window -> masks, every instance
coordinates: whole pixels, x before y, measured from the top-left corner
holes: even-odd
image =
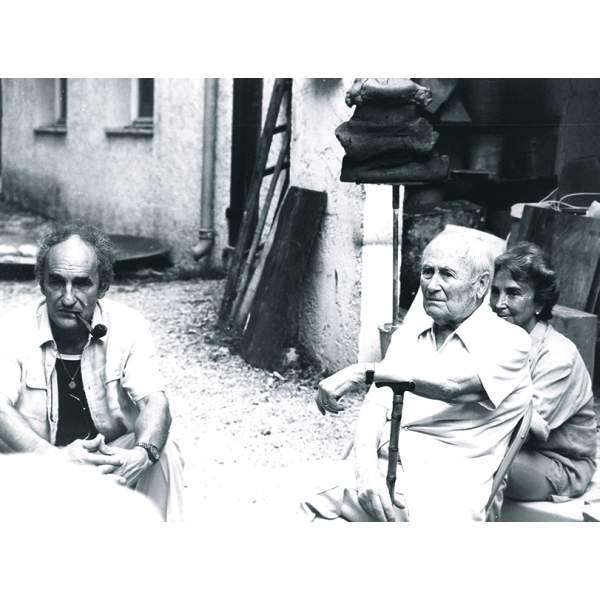
[[[153,122],[154,108],[154,79],[148,78],[141,78],[132,80],[132,125],[144,127],[152,126]]]
[[[67,130],[68,82],[67,78],[45,78],[34,80],[36,102],[35,121],[34,132],[42,134],[66,134]]]
[[[54,104],[55,108],[55,123],[66,126],[67,116],[67,78],[54,79],[55,85],[55,100]]]
[[[106,80],[109,86],[108,101],[106,107],[109,127],[105,127],[106,136],[116,136],[121,137],[125,136],[152,137],[154,124],[154,78],[136,78],[134,79],[120,79]]]

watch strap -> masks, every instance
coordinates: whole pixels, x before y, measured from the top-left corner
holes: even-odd
[[[149,458],[152,463],[156,463],[159,459],[160,455],[160,452],[156,446],[152,444],[143,442],[139,442],[135,445],[145,449],[147,453]]]

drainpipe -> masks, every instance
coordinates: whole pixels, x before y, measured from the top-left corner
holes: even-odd
[[[214,201],[216,140],[217,118],[218,78],[206,78],[204,86],[203,146],[202,155],[202,182],[200,204],[200,227],[198,231],[198,242],[192,249],[193,258],[197,261],[207,255],[213,246],[215,237],[214,224]]]

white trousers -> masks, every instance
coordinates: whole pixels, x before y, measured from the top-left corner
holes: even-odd
[[[175,442],[168,439],[161,453],[159,461],[147,469],[134,485],[133,488],[150,499],[158,509],[163,519],[170,522],[183,520],[183,497],[184,489],[183,470],[184,462],[178,446]],[[110,442],[109,446],[113,446],[126,449],[132,449],[136,442],[134,432],[124,435]]]

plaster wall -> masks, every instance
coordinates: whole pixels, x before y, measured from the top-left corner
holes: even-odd
[[[68,79],[67,135],[34,134],[34,127],[46,124],[49,116],[40,107],[40,90],[49,82],[37,79],[3,79],[3,144],[2,148],[3,190],[6,197],[40,213],[56,218],[81,218],[103,227],[107,232],[152,236],[169,245],[176,265],[180,267],[192,266],[191,248],[196,243],[200,217],[200,197],[202,173],[203,79],[156,79],[154,133],[152,137],[106,136],[105,127],[125,126],[131,118],[127,94],[129,79]],[[219,114],[217,126],[220,142],[225,148],[218,156],[216,167],[218,189],[222,191],[223,172],[229,169],[227,142],[231,121],[226,110]],[[215,246],[206,264],[216,261],[222,244],[223,227],[219,224]],[[226,84],[220,92],[221,107],[231,105],[230,93]],[[223,213],[222,196],[216,193],[215,220]]]
[[[362,217],[365,194],[363,186],[339,182],[343,149],[333,134],[336,126],[348,119],[352,111],[344,104],[344,94],[352,81],[340,79],[293,79],[291,167],[291,185],[327,192],[327,206],[320,231],[315,243],[304,286],[299,341],[321,365],[329,369],[337,369],[357,360],[359,355],[361,295]]]

